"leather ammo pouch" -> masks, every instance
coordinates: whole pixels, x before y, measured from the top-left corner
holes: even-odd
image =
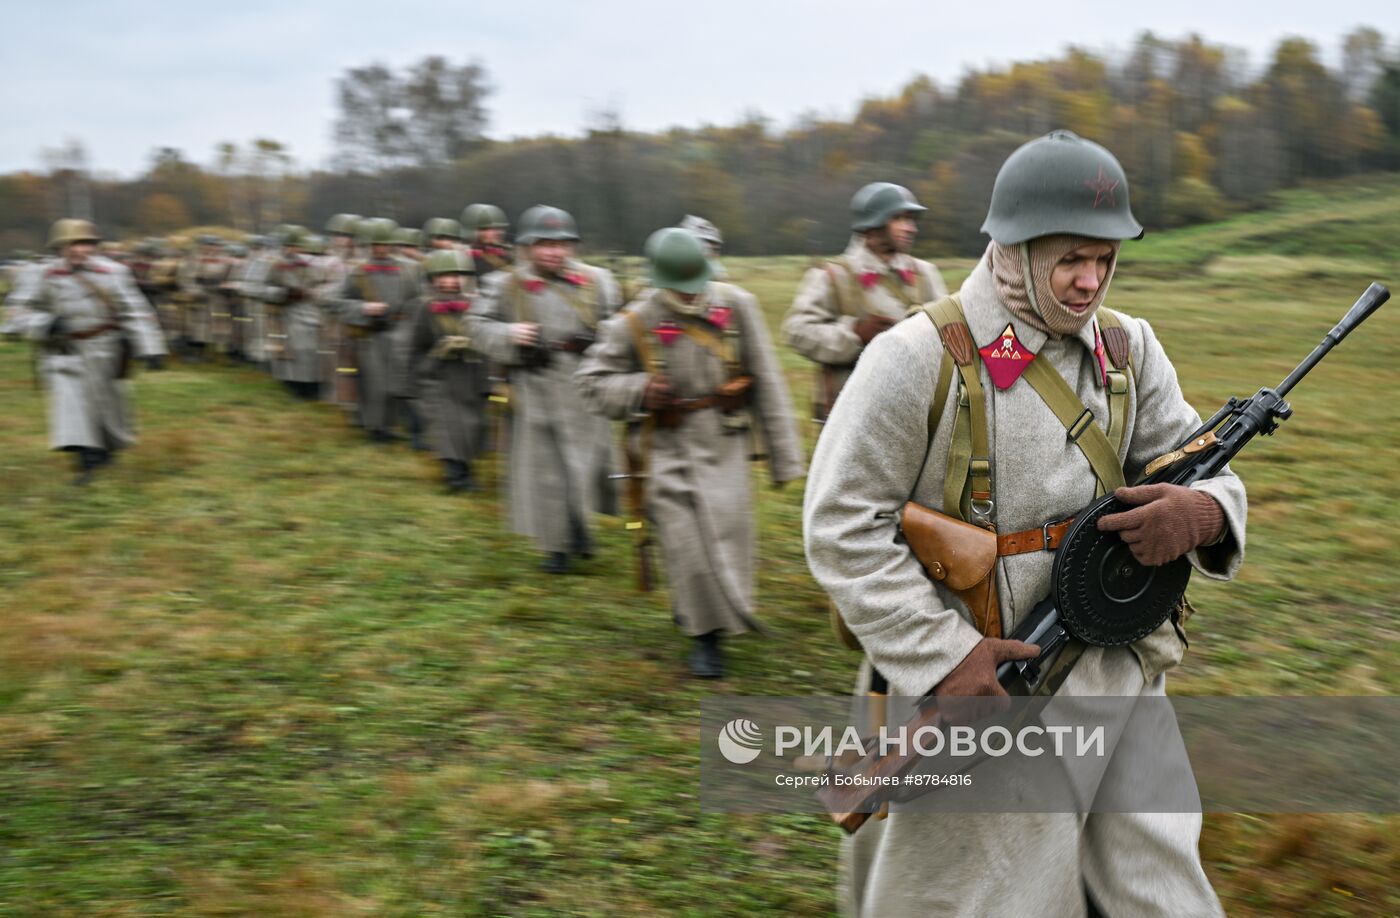
[[[1001,625],[995,573],[998,554],[998,540],[995,532],[963,521],[910,501],[902,509],[899,522],[904,539],[929,576],[949,589],[968,607],[977,628],[984,636],[1001,638]]]

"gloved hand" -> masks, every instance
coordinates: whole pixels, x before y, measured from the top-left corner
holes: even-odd
[[[470,348],[470,339],[464,336],[454,335],[443,338],[441,344],[442,352],[446,355],[464,352]]]
[[[648,379],[643,395],[642,402],[644,409],[654,411],[663,409],[670,405],[673,399],[673,391],[668,379],[664,376],[654,375]]]
[[[1136,509],[1101,517],[1096,526],[1101,532],[1117,531],[1140,564],[1158,566],[1174,561],[1193,549],[1215,542],[1224,533],[1225,517],[1219,502],[1205,492],[1174,484],[1156,484],[1145,486],[1118,488],[1113,496]]]
[[[984,637],[973,649],[933,690],[934,696],[940,699],[939,708],[942,720],[952,723],[969,723],[1003,710],[1007,704],[1008,693],[997,679],[996,670],[1002,662],[1033,659],[1041,653],[1038,646],[1014,640]]]
[[[883,316],[870,314],[863,316],[856,321],[853,329],[864,345],[868,344],[877,335],[887,330],[895,324],[897,320]]]
[[[587,333],[579,333],[570,337],[570,350],[576,353],[581,354],[587,350],[594,342],[594,335]]]
[[[66,332],[66,326],[62,316],[56,315],[50,323],[47,333],[47,338],[51,340],[62,337]]]
[[[146,367],[148,371],[160,371],[164,369],[164,359],[162,355],[157,354],[149,355],[144,358]]]

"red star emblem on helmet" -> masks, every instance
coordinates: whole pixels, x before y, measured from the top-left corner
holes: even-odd
[[[1095,198],[1092,206],[1096,209],[1105,199],[1110,207],[1117,207],[1115,190],[1120,180],[1107,178],[1101,165],[1098,171],[1098,175],[1094,178],[1086,179],[1083,183],[1086,187],[1095,192]]]

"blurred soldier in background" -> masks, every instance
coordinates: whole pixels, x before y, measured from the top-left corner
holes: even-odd
[[[400,257],[419,264],[424,258],[423,248],[425,241],[424,234],[420,230],[409,228],[400,228],[396,233],[396,254]]]
[[[224,286],[224,297],[229,314],[226,353],[230,360],[241,362],[246,361],[245,342],[247,327],[245,319],[243,298],[240,294],[240,282],[249,253],[248,247],[242,244],[233,244],[226,247],[226,255],[229,265],[228,278]]]
[[[220,238],[205,233],[197,238],[196,244],[181,263],[179,271],[179,297],[182,309],[185,357],[196,362],[203,360],[206,349],[211,340],[212,316],[215,312],[228,312],[216,302],[223,297],[224,285],[229,279],[229,265],[222,255]]]
[[[158,242],[158,253],[148,275],[148,288],[153,292],[150,302],[158,316],[170,351],[180,353],[183,348],[184,337],[183,328],[183,312],[177,300],[179,289],[179,274],[182,261],[181,254],[173,239]]]
[[[458,221],[448,218],[436,217],[428,220],[423,227],[422,233],[429,251],[444,249],[458,249],[463,247],[465,242],[463,227]]]
[[[464,321],[471,308],[470,294],[465,290],[473,264],[465,251],[456,248],[435,250],[425,259],[425,270],[432,288],[417,306],[411,357],[418,383],[432,447],[443,462],[448,487],[453,493],[476,489],[472,465],[481,444],[489,384],[483,357],[474,350]]]
[[[873,338],[904,317],[908,309],[948,294],[937,267],[909,255],[917,234],[917,217],[926,210],[906,187],[880,181],[862,187],[851,200],[853,238],[843,254],[808,272],[781,327],[791,348],[819,365],[814,389],[813,420],[822,425],[862,351]]]
[[[697,642],[689,663],[693,675],[719,679],[725,672],[719,640],[757,627],[753,607],[755,555],[753,504],[748,466],[751,430],[756,425],[765,440],[774,485],[802,477],[804,465],[787,386],[756,298],[743,289],[713,280],[714,264],[706,245],[687,229],[669,228],[655,232],[647,242],[652,287],[601,327],[599,343],[584,357],[576,378],[590,405],[613,419],[634,421],[629,471],[645,481],[647,517],[656,524],[664,554],[674,621]]]
[[[242,317],[244,321],[244,351],[249,361],[265,369],[270,359],[268,344],[268,332],[264,305],[260,297],[260,292],[280,254],[278,240],[272,236],[254,236],[249,240],[251,249],[250,254],[243,264],[241,274],[235,281],[235,288],[242,300]]]
[[[722,280],[727,276],[720,259],[723,246],[723,239],[718,227],[704,218],[694,215],[686,215],[677,226],[696,235],[704,244],[712,264],[713,279]]]
[[[462,218],[463,227],[470,238],[472,257],[476,268],[478,284],[492,272],[509,269],[513,263],[513,257],[505,242],[509,225],[504,212],[497,206],[486,204],[472,204],[465,209]]]
[[[328,242],[325,253],[316,259],[317,271],[322,280],[317,292],[317,301],[323,313],[321,338],[322,362],[322,399],[340,406],[352,424],[358,425],[358,403],[356,381],[355,345],[335,312],[334,303],[355,260],[355,229],[360,219],[357,215],[342,213],[331,216],[324,227]]]
[[[50,448],[74,452],[77,460],[77,484],[87,484],[96,470],[110,461],[114,452],[136,442],[128,398],[129,361],[133,355],[145,358],[150,368],[157,369],[166,350],[155,314],[137,288],[128,269],[94,253],[100,236],[88,220],[62,219],[53,224],[49,244],[58,256],[23,273],[8,299],[4,330],[42,344],[40,370],[49,392]]]
[[[271,368],[274,377],[298,398],[309,401],[318,398],[321,381],[319,357],[320,308],[316,300],[316,290],[320,277],[305,249],[320,247],[302,227],[287,227],[283,236],[282,255],[273,265],[260,289],[260,298],[264,303],[273,342]]]
[[[512,270],[495,272],[486,279],[479,313],[474,308],[468,320],[469,337],[486,355],[510,367],[512,408],[509,495],[514,530],[534,539],[545,555],[545,570],[562,574],[567,568],[569,554],[590,558],[593,548],[589,530],[593,512],[615,512],[610,422],[588,410],[573,377],[583,353],[592,343],[597,326],[620,306],[615,282],[609,271],[583,264],[572,257],[578,236],[573,216],[557,208],[537,205],[521,215],[519,240],[526,260]]]
[[[380,443],[398,439],[393,430],[402,411],[402,398],[396,394],[407,389],[405,360],[408,348],[400,346],[402,332],[396,331],[411,301],[420,295],[416,265],[394,255],[397,225],[386,217],[359,221],[357,241],[369,247],[369,257],[351,268],[333,305],[336,313],[355,341],[360,422],[370,439]]]

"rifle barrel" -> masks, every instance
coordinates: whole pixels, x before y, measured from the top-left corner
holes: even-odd
[[[1390,298],[1390,290],[1378,283],[1373,282],[1311,354],[1301,362],[1275,390],[1283,398],[1326,354]]]

